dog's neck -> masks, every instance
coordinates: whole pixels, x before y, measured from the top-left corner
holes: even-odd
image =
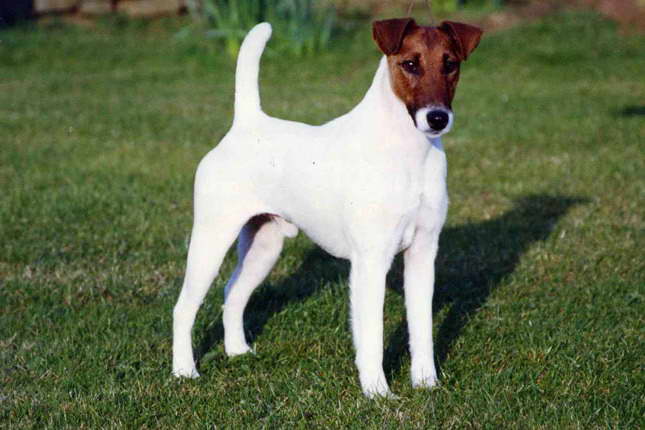
[[[427,142],[439,149],[442,149],[441,138],[429,138],[417,129],[405,105],[395,94],[392,88],[387,60],[384,55],[380,61],[378,68],[375,74],[371,85],[363,99],[356,107],[369,116],[375,127],[385,127],[389,130],[396,130],[405,135],[420,137],[422,136]]]
[[[359,106],[365,110],[369,110],[371,115],[381,119],[387,120],[389,127],[396,126],[401,126],[407,128],[414,127],[413,121],[409,115],[403,102],[395,95],[391,84],[390,75],[388,67],[387,59],[384,55],[380,61],[371,85],[364,97]]]

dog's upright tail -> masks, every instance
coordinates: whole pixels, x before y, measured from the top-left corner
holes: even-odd
[[[252,28],[246,36],[242,44],[238,55],[236,71],[234,115],[234,121],[244,121],[251,116],[254,116],[261,112],[259,88],[258,84],[260,59],[265,46],[272,33],[272,29],[270,24],[265,22],[258,24]]]

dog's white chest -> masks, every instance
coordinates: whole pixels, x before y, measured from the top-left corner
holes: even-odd
[[[403,230],[402,235],[399,246],[397,251],[403,250],[408,248],[411,244],[414,237],[414,234],[416,230],[416,218],[418,211],[415,214],[414,218],[407,222]]]
[[[415,193],[409,197],[414,204],[410,206],[410,211],[404,217],[403,228],[401,233],[398,251],[408,248],[414,239],[417,229],[431,229],[442,226],[446,215],[448,200],[446,184],[447,162],[440,141],[436,140],[432,146],[425,159],[421,173],[417,178],[416,186],[411,188]]]

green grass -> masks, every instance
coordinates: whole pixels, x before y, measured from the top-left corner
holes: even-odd
[[[385,371],[398,400],[368,401],[360,393],[348,325],[347,264],[324,255],[302,236],[289,242],[271,277],[253,296],[246,315],[247,328],[258,354],[228,360],[223,353],[221,316],[222,288],[235,260],[229,257],[198,316],[194,336],[202,378],[179,381],[171,378],[171,312],[181,284],[191,217],[192,178],[197,162],[226,131],[231,121],[233,66],[228,57],[202,41],[173,39],[174,26],[102,25],[91,31],[57,26],[37,30],[15,28],[0,34],[0,428],[105,428],[308,427],[329,428],[644,428],[644,302],[643,242],[645,38],[619,35],[614,25],[590,14],[565,14],[486,37],[466,65],[454,105],[458,115],[455,130],[446,138],[451,206],[438,257],[434,331],[442,384],[432,391],[411,390],[399,262],[394,269],[386,302]],[[379,58],[366,25],[361,33],[336,42],[329,52],[298,62],[268,52],[262,63],[262,103],[270,114],[319,124],[350,109],[367,89]]]

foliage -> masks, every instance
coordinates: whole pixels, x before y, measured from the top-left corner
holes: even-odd
[[[235,262],[231,254],[199,313],[194,332],[201,379],[179,382],[171,377],[172,309],[181,286],[192,219],[192,184],[197,163],[226,131],[232,118],[233,66],[225,55],[209,57],[203,40],[174,38],[160,28],[96,27],[96,31],[60,26],[30,30],[16,28],[0,33],[0,386],[0,428],[34,428],[525,428],[538,429],[643,428],[643,330],[645,271],[643,264],[643,195],[644,77],[643,37],[620,36],[613,25],[591,14],[563,14],[487,36],[463,67],[455,107],[455,129],[443,139],[449,161],[450,210],[439,248],[434,330],[441,385],[430,392],[411,389],[400,264],[390,278],[385,311],[385,371],[398,400],[367,401],[360,392],[348,322],[347,264],[318,251],[303,235],[286,243],[281,259],[263,287],[254,293],[244,323],[257,354],[227,360],[222,349],[221,293]],[[263,62],[261,87],[264,108],[272,115],[319,124],[352,109],[369,86],[379,58],[366,21],[359,33],[302,62],[276,58]]]
[[[434,13],[441,14],[445,14],[455,12],[459,7],[461,2],[458,0],[432,0],[431,5],[432,3],[432,9]]]
[[[308,55],[319,51],[327,46],[334,30],[335,18],[335,12],[332,7],[316,4],[316,0],[202,0],[200,5],[195,1],[188,3],[191,16],[198,22],[208,28],[207,35],[224,42],[227,51],[232,57],[236,56],[242,40],[250,28],[258,22],[266,21],[271,22],[274,28],[275,49],[292,53],[297,56]]]
[[[433,13],[443,16],[448,15],[464,8],[477,9],[493,9],[501,7],[505,1],[501,0],[426,0],[428,4],[431,8]]]

